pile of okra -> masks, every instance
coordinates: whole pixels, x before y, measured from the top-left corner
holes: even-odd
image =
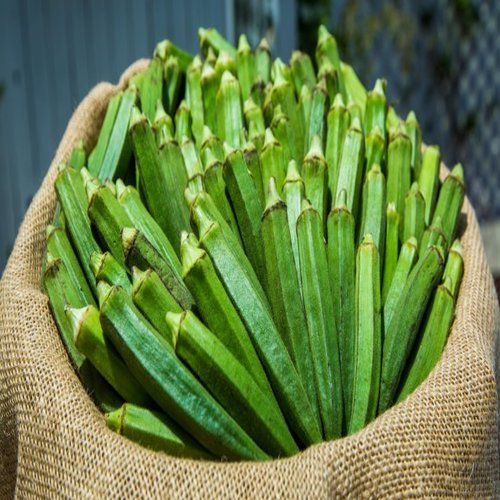
[[[368,92],[349,65],[340,60],[335,38],[321,26],[314,58],[296,50],[288,63],[272,58],[265,39],[253,50],[243,34],[236,48],[213,29],[199,29],[200,53],[194,57],[167,40],[158,44],[150,64],[109,101],[95,146],[89,150],[80,142],[59,169],[55,184],[58,202],[53,224],[48,227],[43,282],[59,332],[82,383],[106,415],[107,427],[149,448],[182,457],[237,460],[260,460],[289,456],[313,444],[354,434],[394,404],[406,398],[428,375],[441,356],[450,329],[463,270],[462,246],[455,238],[464,195],[463,168],[458,163],[441,182],[439,147],[423,147],[421,130],[413,111],[403,120],[386,101],[386,82],[380,78]]]

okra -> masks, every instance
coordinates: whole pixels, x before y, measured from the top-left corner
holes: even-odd
[[[246,142],[244,149],[244,155],[247,166],[251,174],[257,190],[259,197],[260,205],[263,210],[265,203],[265,198],[262,179],[262,171],[260,159],[258,149],[253,142]]]
[[[326,248],[323,233],[323,224],[318,212],[311,206],[307,200],[303,200],[301,213],[297,221],[297,233],[300,263],[302,292],[310,346],[313,362],[318,402],[324,438],[331,439],[342,435],[343,407],[338,338],[328,272]]]
[[[303,84],[312,89],[316,83],[316,77],[313,65],[309,55],[300,51],[293,51],[290,61],[290,65],[292,74],[292,78],[295,88],[296,93],[300,94]]]
[[[322,145],[325,137],[325,118],[328,107],[328,95],[324,80],[321,80],[313,87],[310,113],[308,123],[307,133],[305,147],[310,148],[312,143],[313,137],[317,135],[320,139]]]
[[[419,189],[418,183],[414,182],[406,196],[405,203],[403,229],[403,241],[407,241],[410,237],[414,237],[419,242],[425,229],[425,201]]]
[[[332,103],[336,96],[339,91],[339,84],[338,75],[336,70],[332,63],[325,57],[323,57],[319,66],[318,73],[318,81],[323,81],[325,86],[330,103]]]
[[[140,405],[147,406],[152,403],[151,399],[128,369],[111,343],[104,335],[100,322],[98,309],[91,305],[81,308],[67,308],[66,313],[73,330],[74,342],[79,351],[88,359],[103,377],[125,401]]]
[[[377,249],[379,258],[383,259],[385,249],[386,223],[386,185],[385,178],[381,170],[379,165],[375,164],[368,172],[365,179],[362,195],[362,205],[360,225],[358,240],[361,243],[366,235],[370,234]]]
[[[143,315],[166,341],[173,346],[173,340],[167,327],[165,321],[165,315],[168,311],[177,313],[183,310],[161,280],[157,273],[151,269],[147,269],[142,271],[133,266],[132,271],[133,288],[131,294],[133,302]]]
[[[446,178],[443,183],[440,190],[433,218],[433,222],[441,216],[443,233],[444,234],[447,248],[451,244],[455,236],[458,220],[464,200],[464,181],[463,168],[461,164],[457,164]]]
[[[393,403],[404,367],[410,353],[433,289],[440,279],[443,269],[443,256],[439,247],[431,246],[419,260],[411,272],[398,300],[384,338],[382,364],[381,384],[378,410],[381,414]]]
[[[191,54],[181,49],[174,44],[169,40],[163,40],[156,45],[154,52],[154,56],[159,58],[164,61],[166,61],[170,55],[176,57],[182,70],[182,71],[186,71],[193,58]]]
[[[202,143],[200,151],[201,156],[204,157],[204,151],[208,148],[210,148],[215,157],[221,162],[223,162],[225,157],[224,149],[223,144],[219,138],[215,135],[209,127],[205,126],[203,132],[203,136]]]
[[[453,296],[450,290],[451,284],[451,278],[445,278],[444,282],[438,286],[434,295],[417,349],[414,356],[409,362],[407,371],[402,381],[400,390],[397,401],[401,401],[414,391],[429,374],[437,363],[445,346],[446,342],[454,317],[454,301]]]
[[[217,456],[226,456],[232,459],[267,459],[267,456],[215,400],[178,359],[173,350],[148,323],[133,304],[130,297],[120,288],[113,287],[102,302],[100,314],[101,323],[105,334],[111,341],[133,374],[159,406],[209,451]]]
[[[293,160],[288,163],[287,173],[283,187],[282,193],[287,207],[287,219],[288,221],[294,259],[296,269],[299,280],[300,280],[300,266],[296,227],[297,220],[300,214],[302,202],[305,196],[305,186],[297,167],[297,163]]]
[[[209,48],[212,48],[217,55],[221,52],[226,52],[234,58],[236,57],[236,50],[234,46],[229,42],[214,28],[198,28],[198,34],[200,46],[205,55]]]
[[[365,137],[365,147],[366,167],[366,171],[368,171],[376,164],[381,166],[384,159],[385,151],[385,142],[384,137],[379,129],[376,125]]]
[[[241,132],[243,128],[243,118],[242,114],[240,85],[238,81],[230,72],[225,71],[222,76],[221,83],[216,97],[217,115],[217,125],[218,135],[232,147],[236,148],[241,147]]]
[[[370,234],[366,234],[358,249],[356,264],[356,327],[354,377],[352,396],[351,412],[348,428],[349,434],[355,433],[376,417],[380,385],[382,347],[382,333],[380,283],[380,263],[378,251]]]
[[[254,101],[252,96],[245,101],[244,106],[244,114],[248,132],[248,136],[250,140],[261,137],[265,134],[265,124],[263,115],[262,110]]]
[[[85,304],[95,304],[94,297],[80,265],[66,233],[62,228],[49,225],[46,230],[46,252],[56,259],[61,259],[74,287],[80,295],[82,300]]]
[[[444,278],[450,278],[449,285],[449,290],[456,301],[464,271],[463,248],[459,240],[455,240],[451,246],[448,255],[444,273],[443,272]]]
[[[306,197],[318,212],[324,225],[326,224],[327,208],[327,165],[323,153],[321,139],[317,134],[312,138],[310,148],[304,159],[302,167],[302,175],[304,183]]]
[[[184,177],[187,181],[182,155],[177,143],[170,141],[161,146],[159,153],[156,145],[154,135],[145,117],[136,110],[131,122],[131,134],[136,161],[140,173],[142,189],[148,209],[176,250],[180,246],[180,232],[189,228],[189,212],[184,202],[182,184]]]
[[[288,117],[283,113],[280,104],[274,108],[274,115],[270,127],[273,134],[283,148],[284,161],[286,165],[292,158],[297,160],[298,156],[294,141],[294,134],[292,129],[292,125]]]
[[[347,427],[351,413],[352,391],[354,376],[355,348],[355,275],[355,224],[354,219],[346,205],[346,193],[344,189],[339,195],[335,205],[328,217],[327,225],[328,243],[327,249],[328,265],[328,272],[332,297],[335,322],[337,328],[339,341],[339,348],[345,421]]]
[[[124,267],[113,257],[111,253],[107,252],[102,253],[98,252],[94,252],[91,256],[90,261],[90,265],[97,281],[104,281],[111,285],[115,285],[120,286],[129,293],[131,292],[132,288],[130,280]]]
[[[227,150],[223,171],[224,179],[238,225],[245,252],[255,271],[258,277],[262,279],[265,274],[263,256],[261,229],[261,207],[258,193],[245,161],[244,156],[241,150]]]
[[[410,274],[417,260],[418,254],[418,242],[413,236],[402,244],[398,260],[393,273],[393,278],[387,292],[384,302],[383,316],[384,320],[384,330],[387,330],[391,320],[398,300],[402,292]]]
[[[387,202],[394,204],[399,215],[402,221],[404,216],[404,207],[406,194],[410,188],[411,180],[411,144],[410,140],[401,127],[390,137],[387,154]],[[401,225],[400,231],[401,233],[403,228]]]
[[[367,96],[365,116],[364,117],[364,126],[365,134],[367,135],[377,127],[382,135],[385,143],[385,127],[387,108],[387,103],[385,93],[386,81],[378,78],[372,91],[368,92]]]
[[[428,146],[423,153],[422,163],[418,180],[419,187],[425,202],[425,222],[426,226],[431,223],[433,216],[439,188],[440,149],[436,146]]]
[[[99,247],[93,236],[87,211],[87,199],[83,180],[79,172],[69,167],[64,167],[58,174],[55,181],[55,188],[59,202],[64,212],[67,228],[90,287],[95,292],[96,288],[96,284],[94,276],[90,267],[90,256],[95,251],[99,251]]]
[[[339,82],[343,82],[345,89],[345,95],[342,95],[346,101],[350,98],[359,105],[359,106],[363,115],[366,106],[367,92],[353,68],[349,65],[343,62],[340,62]],[[341,85],[339,89],[342,89]]]
[[[187,186],[195,192],[203,191],[203,168],[194,143],[191,139],[184,137],[181,144],[181,149],[188,180]]]
[[[184,80],[184,70],[181,68],[179,60],[176,56],[171,55],[165,60],[163,73],[165,89],[163,103],[166,110],[172,116],[178,105]]]
[[[237,70],[236,61],[231,55],[224,51],[223,51],[218,54],[214,68],[216,73],[219,85],[221,81],[223,73],[227,71],[233,75],[236,79],[237,74]]]
[[[124,228],[122,231],[122,242],[125,259],[128,268],[132,269],[134,266],[143,271],[149,268],[153,269],[181,307],[187,309],[193,305],[192,298],[184,284],[176,269],[172,268],[168,262],[164,260],[156,250],[140,231],[134,228]]]
[[[412,151],[411,164],[414,180],[418,180],[419,178],[422,160],[422,134],[421,129],[414,112],[410,111],[407,116],[405,123],[406,132],[412,144]]]
[[[389,291],[399,256],[399,227],[401,222],[400,217],[393,202],[388,204],[386,214],[386,231],[385,244],[384,261],[383,284],[382,290],[383,302],[385,303],[386,298]]]
[[[337,186],[339,167],[342,149],[350,122],[350,116],[345,105],[341,93],[337,94],[329,111],[327,117],[326,151],[325,155],[328,168],[328,186],[332,207],[336,200]]]
[[[307,326],[303,308],[299,280],[294,261],[291,238],[287,218],[287,207],[278,194],[274,178],[270,178],[267,202],[262,219],[262,236],[265,261],[267,294],[271,307],[275,323],[303,383],[314,379],[315,375],[307,333]],[[312,408],[317,411],[316,387],[314,383],[310,390],[309,398]]]
[[[346,133],[339,162],[335,200],[343,189],[346,191],[346,203],[349,210],[357,220],[358,201],[360,190],[363,170],[364,150],[364,140],[360,122],[356,118],[351,124]]]
[[[316,57],[316,61],[319,67],[322,58],[325,57],[329,60],[334,67],[337,73],[339,81],[339,90],[345,100],[347,97],[347,93],[346,82],[344,82],[344,77],[341,70],[341,63],[338,51],[337,43],[334,37],[328,31],[324,25],[320,25],[318,32],[318,40],[315,53]]]
[[[191,112],[186,100],[183,99],[179,105],[175,114],[175,138],[178,143],[181,144],[185,138],[192,139],[192,123]]]
[[[347,101],[347,109],[349,113],[351,124],[355,119],[359,121],[362,130],[363,124],[363,119],[362,112],[361,108],[358,103],[351,98]]]
[[[281,58],[277,57],[273,62],[271,66],[271,79],[274,83],[277,80],[284,80],[288,82],[293,85],[292,78],[291,69],[283,62]]]
[[[175,340],[175,352],[189,367],[225,409],[251,438],[267,453],[272,456],[290,455],[297,452],[298,448],[293,439],[279,408],[274,400],[267,397],[247,371],[238,360],[210,330],[206,328],[191,311],[181,313],[167,313],[166,320]]]
[[[256,353],[247,330],[226,291],[207,253],[196,245],[187,236],[183,241],[181,248],[183,265],[183,279],[194,298],[196,302],[197,310],[206,324],[211,330],[227,348],[241,363],[253,377],[262,390],[272,396],[272,391],[260,361]]]
[[[387,131],[389,131],[397,129],[402,123],[395,110],[393,106],[388,106],[386,118],[386,122],[385,127]]]
[[[110,137],[112,133],[115,121],[121,102],[123,96],[123,92],[118,92],[109,101],[96,145],[90,154],[88,160],[88,169],[93,176],[97,176],[99,174]]]
[[[237,73],[238,79],[240,82],[243,100],[245,100],[249,97],[252,85],[255,78],[255,60],[254,55],[249,44],[246,36],[243,33],[239,38],[238,48],[236,56]]]
[[[188,68],[186,76],[186,97],[190,110],[192,121],[192,133],[198,146],[201,144],[203,134],[204,118],[204,111],[201,81],[202,65],[200,57],[196,56]]]
[[[201,245],[210,256],[220,278],[247,328],[258,355],[261,360],[279,404],[292,431],[304,446],[321,441],[321,435],[316,418],[292,361],[271,317],[270,307],[263,291],[256,278],[252,279],[246,265],[225,238],[219,224],[207,217],[198,217],[197,222]]]
[[[161,101],[157,101],[155,117],[152,127],[155,134],[156,142],[158,147],[165,142],[173,139],[175,133],[175,129],[174,124],[171,117],[166,113]]]
[[[271,60],[270,49],[267,41],[264,37],[258,45],[255,51],[255,72],[256,78],[262,80],[266,84],[270,81]]]
[[[214,68],[208,61],[204,61],[201,77],[201,82],[203,101],[204,123],[212,130],[217,130],[217,118],[216,97],[218,89],[219,80]]]
[[[122,177],[126,172],[131,156],[131,147],[128,135],[128,128],[132,113],[132,110],[137,97],[137,90],[133,87],[129,87],[123,94],[117,113],[101,165],[97,175],[100,180],[111,179],[117,177]]]
[[[439,246],[445,248],[446,246],[446,238],[443,230],[441,217],[438,216],[434,218],[432,223],[424,232],[421,239],[419,250],[420,255],[423,255],[426,249],[432,245]]]
[[[283,148],[281,144],[277,141],[272,132],[268,127],[265,134],[265,141],[262,149],[260,153],[260,159],[262,170],[262,180],[263,192],[266,192],[270,178],[274,176],[279,193],[280,192],[284,182],[286,171],[286,166]]]
[[[213,457],[195,441],[187,433],[165,414],[157,411],[153,411],[130,403],[125,403],[120,408],[106,414],[106,425],[113,431],[149,449],[162,452],[175,457],[197,459],[209,459]]]
[[[151,123],[155,118],[157,103],[163,101],[163,64],[161,60],[157,58],[153,58],[145,72],[144,71],[144,76],[139,94],[142,111]]]
[[[82,140],[79,140],[73,149],[70,158],[68,162],[68,166],[76,170],[80,169],[86,165],[86,154],[84,144]]]
[[[303,126],[304,124],[304,130],[308,130],[309,124],[309,120],[311,108],[312,100],[312,90],[308,87],[304,85],[301,90],[299,95],[298,102],[298,108],[301,115]]]
[[[258,79],[253,82],[250,93],[250,97],[262,110],[264,113],[265,99],[269,92],[268,90],[271,85],[270,83],[265,84],[261,79]]]

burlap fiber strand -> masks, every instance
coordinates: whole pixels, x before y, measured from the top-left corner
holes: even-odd
[[[466,200],[464,209],[467,227],[462,239],[465,255],[465,271],[454,326],[442,358],[426,382],[405,401],[387,412],[362,431],[352,437],[315,446],[292,458],[264,463],[213,463],[177,459],[142,448],[108,430],[103,417],[88,396],[72,368],[49,311],[47,299],[40,288],[40,273],[44,247],[44,231],[53,214],[56,200],[53,184],[57,163],[68,158],[75,142],[82,138],[89,144],[94,144],[109,97],[148,62],[143,60],[137,62],[124,73],[118,86],[102,83],[96,86],[74,112],[47,175],[26,214],[0,285],[0,497],[108,497],[323,497],[335,495],[356,497],[417,496],[492,497],[498,492],[499,472],[497,425],[497,400],[494,370],[494,342],[498,327],[499,311],[473,208]]]

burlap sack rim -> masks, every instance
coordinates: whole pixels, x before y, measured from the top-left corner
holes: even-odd
[[[55,205],[55,194],[52,188],[57,164],[69,156],[72,147],[81,137],[88,143],[94,142],[96,131],[90,126],[102,117],[102,102],[127,83],[131,76],[147,64],[147,60],[140,60],[126,70],[117,87],[107,83],[98,84],[80,104],[71,119],[48,172],[24,219],[0,284],[0,307],[2,312],[11,311],[18,305],[20,319],[29,318],[29,310],[19,306],[27,301],[44,302],[47,317],[39,320],[47,322],[58,345],[58,355],[62,361],[53,368],[60,378],[66,380],[71,399],[89,422],[96,440],[121,451],[121,455],[136,457],[126,468],[137,471],[137,463],[144,461],[154,465],[156,470],[176,470],[178,479],[147,475],[149,471],[141,469],[143,477],[121,477],[119,472],[110,478],[110,484],[122,485],[122,491],[130,493],[142,491],[147,484],[154,492],[171,494],[208,492],[222,494],[239,493],[253,497],[252,484],[256,481],[271,495],[336,492],[342,494],[404,493],[460,491],[459,479],[467,483],[463,492],[479,492],[491,494],[498,480],[498,440],[486,435],[474,443],[458,442],[463,464],[455,464],[458,470],[450,471],[450,478],[436,476],[430,485],[425,478],[415,479],[419,466],[428,471],[439,467],[439,457],[422,455],[422,464],[405,464],[397,458],[402,446],[401,437],[397,433],[402,420],[422,410],[422,405],[433,403],[424,412],[428,419],[437,413],[444,397],[448,405],[451,388],[470,405],[475,396],[470,390],[472,382],[488,395],[486,405],[462,416],[466,421],[454,421],[453,415],[439,415],[448,420],[450,436],[443,436],[443,421],[436,423],[443,443],[452,436],[457,426],[472,424],[495,429],[497,406],[493,365],[493,337],[498,329],[498,306],[494,298],[493,283],[485,261],[474,212],[467,199],[464,208],[467,220],[467,229],[463,237],[466,265],[463,287],[471,286],[470,279],[477,274],[486,279],[481,302],[471,302],[468,294],[461,293],[458,302],[456,320],[442,358],[429,377],[408,399],[391,409],[354,436],[315,446],[291,458],[264,463],[232,463],[198,462],[176,459],[147,450],[116,435],[105,427],[104,420],[82,387],[68,360],[47,306],[47,300],[39,286],[39,272],[44,251],[44,228]],[[20,446],[16,453],[16,465],[23,463],[23,477],[18,469],[18,488],[24,478],[26,491],[35,484],[47,492],[61,493],[56,483],[31,477],[25,449]],[[441,385],[444,367],[452,365],[458,353],[461,357],[463,372],[458,373],[453,387]],[[69,473],[59,485],[74,492],[77,484],[83,493],[100,493],[95,484],[80,485],[78,477]],[[382,480],[372,477],[357,466],[359,460],[368,460],[376,470],[378,461],[384,465],[378,471]],[[16,397],[0,400],[0,405],[16,415]],[[457,351],[457,344],[466,327],[475,334]],[[417,444],[427,453],[435,443],[423,440]],[[394,476],[399,468],[403,475],[412,473],[411,479]],[[10,384],[2,375],[2,394]],[[17,275],[21,266],[32,273],[21,273],[22,282]],[[479,257],[477,263],[468,259],[468,252]],[[479,369],[474,374],[466,372],[469,365]],[[311,484],[304,484],[301,468]],[[41,409],[43,417],[50,420],[52,416]],[[3,335],[4,317],[2,313],[0,327]],[[26,371],[26,384],[31,374]],[[378,438],[377,446],[373,446],[374,438]],[[54,388],[47,386],[47,395]],[[409,430],[418,430],[420,423]],[[82,429],[75,424],[75,432]],[[6,470],[13,465],[6,462]],[[199,484],[200,477],[204,479],[204,484]],[[39,220],[41,211],[45,220]],[[32,234],[37,225],[38,234]]]

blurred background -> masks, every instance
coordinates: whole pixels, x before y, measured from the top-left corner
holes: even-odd
[[[123,70],[133,61],[151,55],[157,41],[168,38],[181,47],[193,52],[197,50],[197,28],[213,26],[233,42],[244,31],[254,46],[264,35],[270,41],[273,53],[287,61],[294,47],[314,53],[318,24],[325,23],[338,39],[342,58],[352,64],[366,86],[371,87],[379,75],[388,79],[388,99],[403,116],[412,108],[421,122],[425,143],[440,145],[444,161],[450,166],[459,161],[465,165],[467,190],[479,217],[490,263],[495,274],[500,275],[500,94],[500,2],[495,0],[100,0],[0,0],[0,272],[5,264],[24,214],[48,167],[72,111],[93,85],[102,80],[116,82]]]

